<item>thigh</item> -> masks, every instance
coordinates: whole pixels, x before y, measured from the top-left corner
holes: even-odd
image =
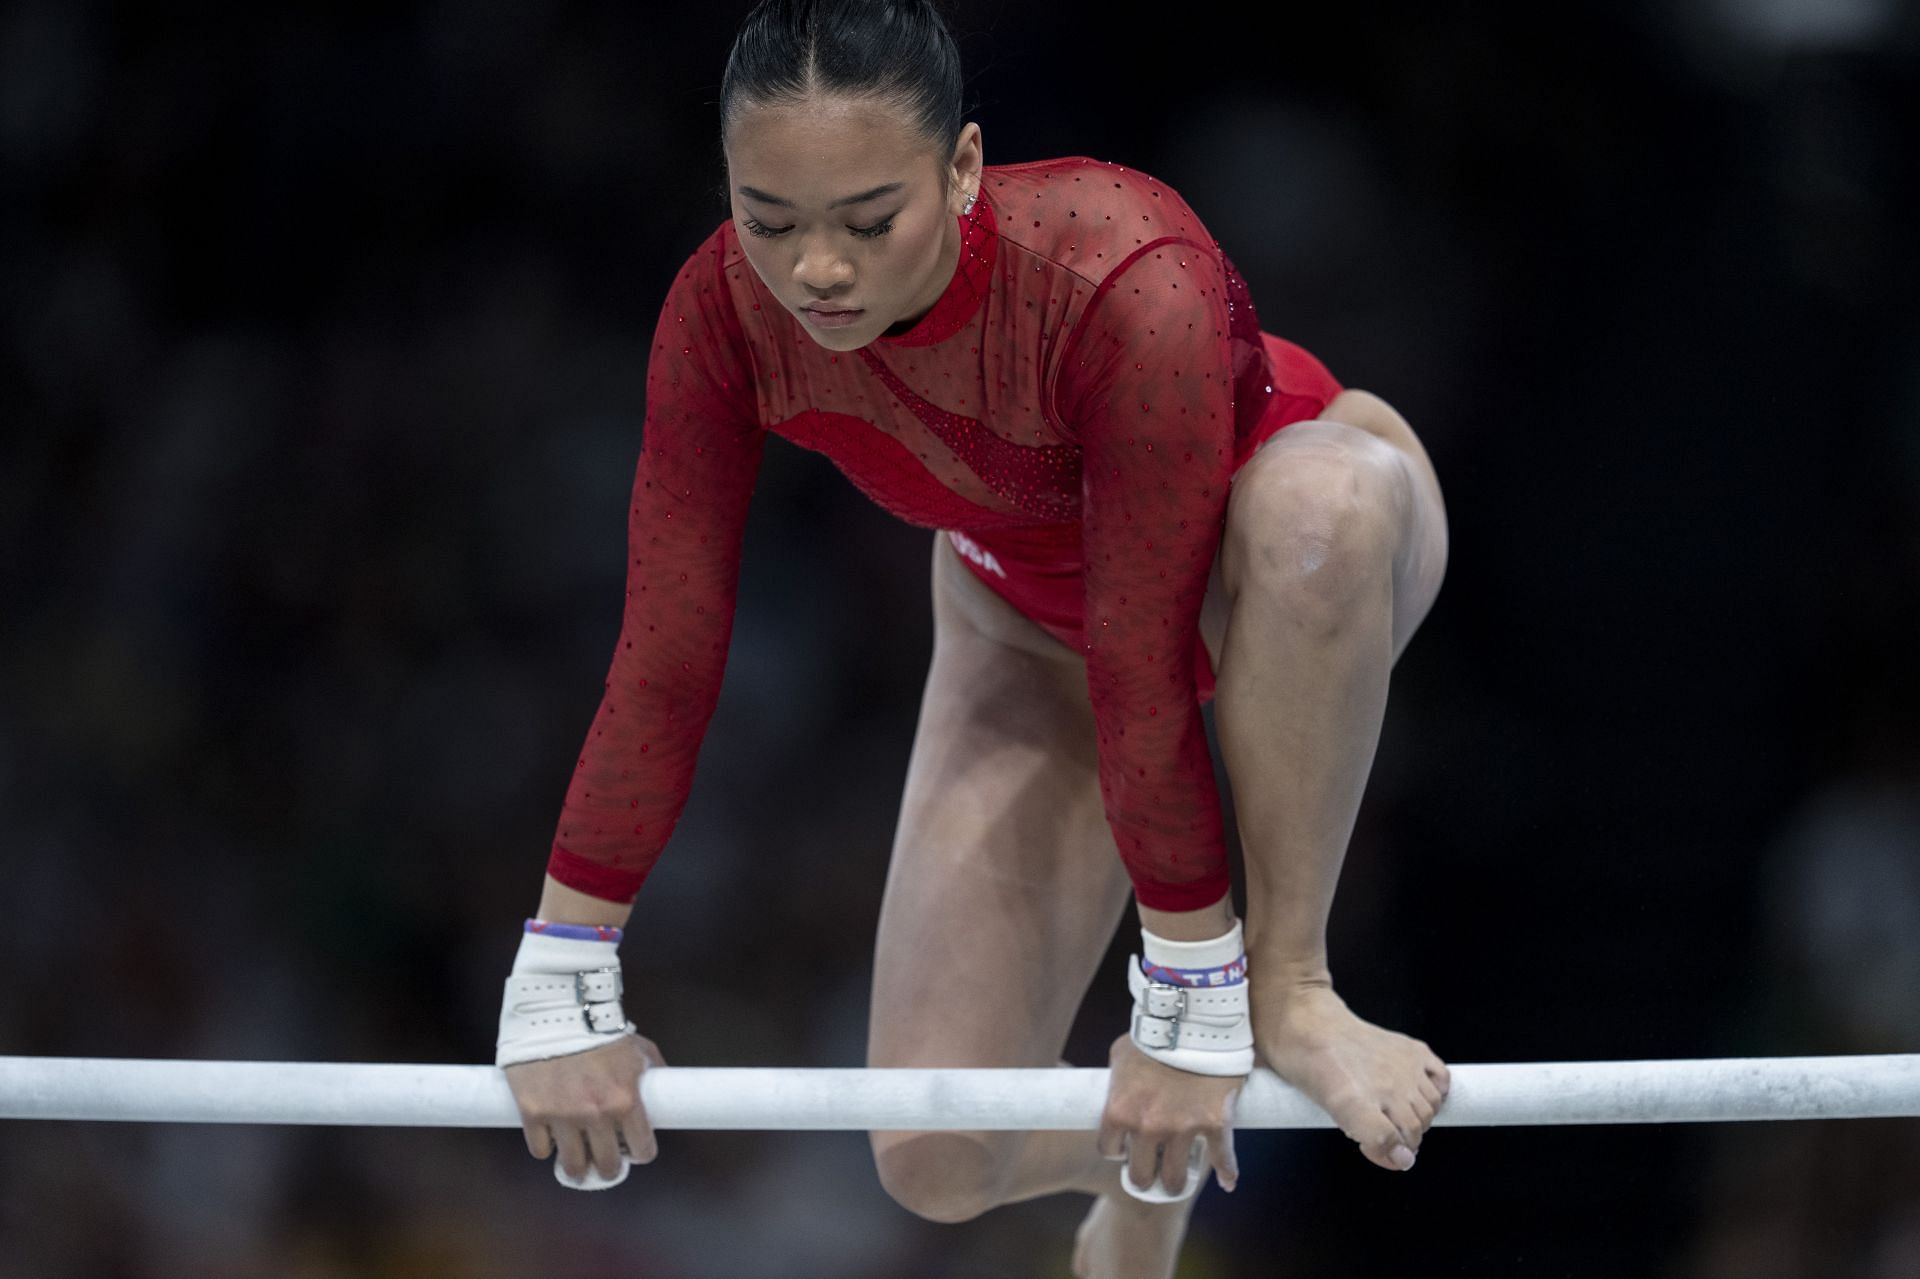
[[[879,922],[870,1026],[870,1066],[1035,1066],[1056,1064],[1075,1014],[1128,900],[1130,886],[1104,817],[1083,664],[964,570],[944,535],[935,539],[933,574],[935,643],[909,767]]]
[[[1236,489],[1253,468],[1285,467],[1289,455],[1326,450],[1360,450],[1386,460],[1395,478],[1398,536],[1394,558],[1392,658],[1396,661],[1435,602],[1447,564],[1449,543],[1448,522],[1439,482],[1427,452],[1406,420],[1386,402],[1366,391],[1347,390],[1335,398],[1317,420],[1289,425],[1265,441],[1235,476]],[[1216,555],[1200,622],[1201,636],[1216,670],[1220,664],[1232,599],[1220,555]]]

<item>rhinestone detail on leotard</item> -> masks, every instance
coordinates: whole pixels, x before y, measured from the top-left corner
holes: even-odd
[[[996,495],[1025,513],[1050,521],[1064,522],[1075,517],[1079,512],[1080,449],[1062,445],[1027,446],[1008,441],[974,419],[940,408],[916,393],[867,346],[858,353],[884,384]]]
[[[964,568],[1073,653],[1083,656],[1105,815],[1140,902],[1160,910],[1189,910],[1217,901],[1229,885],[1222,814],[1198,703],[1212,687],[1197,621],[1224,525],[1233,470],[1276,429],[1320,412],[1340,387],[1308,354],[1262,331],[1244,282],[1190,207],[1151,176],[1079,157],[986,169],[952,280],[931,309],[903,334],[878,338],[860,358],[822,347],[751,267],[732,221],[722,223],[679,273],[662,307],[649,354],[644,438],[629,513],[628,597],[603,700],[572,775],[548,866],[558,883],[614,901],[633,897],[685,809],[701,740],[717,702],[731,631],[745,525],[765,440],[773,434],[823,455],[888,511],[966,538]]]

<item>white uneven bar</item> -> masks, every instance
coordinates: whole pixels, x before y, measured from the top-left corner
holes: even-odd
[[[26,1057],[0,1057],[0,1119],[517,1128],[517,1112],[503,1074],[491,1066],[305,1063]],[[1920,1054],[1779,1058],[1452,1065],[1452,1091],[1435,1121],[1437,1126],[1558,1125],[1920,1116]],[[641,1098],[659,1129],[758,1130],[1095,1130],[1108,1087],[1105,1069],[837,1069],[659,1067],[643,1075]],[[1236,1125],[1241,1128],[1332,1128],[1326,1114],[1273,1074],[1260,1068],[1242,1092]]]

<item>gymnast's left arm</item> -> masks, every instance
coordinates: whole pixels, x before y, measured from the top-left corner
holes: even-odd
[[[1054,399],[1081,444],[1086,658],[1105,813],[1140,903],[1149,910],[1187,912],[1211,908],[1231,917],[1223,817],[1194,681],[1199,614],[1224,523],[1234,452],[1234,415],[1224,274],[1218,259],[1192,244],[1170,242],[1148,248],[1106,282],[1083,318]],[[1228,1189],[1238,1179],[1232,1141],[1232,1106],[1252,1060],[1249,1050],[1146,1052],[1126,1034],[1114,1042],[1112,1082],[1100,1136],[1101,1151],[1128,1164],[1129,1190],[1159,1182],[1175,1198],[1193,1192],[1204,1167],[1197,1143]]]
[[[1091,303],[1056,400],[1081,443],[1086,660],[1105,812],[1141,904],[1156,911],[1189,912],[1219,903],[1229,889],[1223,817],[1194,680],[1199,614],[1223,529],[1233,463],[1234,415],[1223,276],[1217,259],[1185,244],[1169,244],[1122,268]]]

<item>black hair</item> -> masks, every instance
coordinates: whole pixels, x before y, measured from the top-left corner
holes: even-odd
[[[770,105],[797,101],[818,90],[885,99],[897,103],[944,161],[962,129],[964,84],[958,47],[932,0],[761,0],[746,17],[731,50],[720,92],[721,137],[744,104]]]

